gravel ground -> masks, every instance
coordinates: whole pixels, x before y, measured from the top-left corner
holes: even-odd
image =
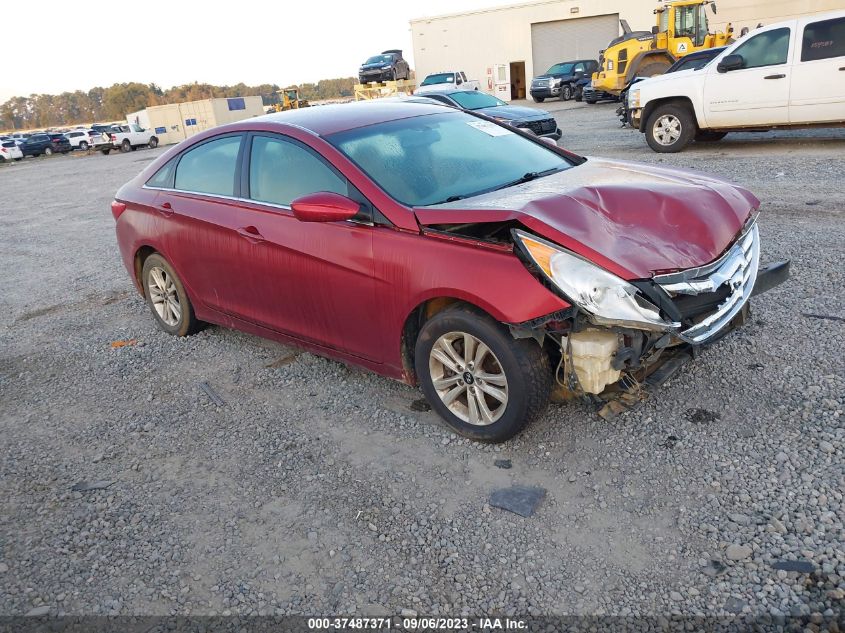
[[[440,425],[433,413],[413,410],[419,391],[366,372],[217,326],[182,340],[158,332],[120,262],[108,205],[113,192],[162,150],[38,159],[0,168],[0,430],[0,614],[236,614],[398,614],[404,608],[424,614],[553,614],[811,616],[815,620],[841,619],[845,582],[845,471],[845,342],[844,322],[805,317],[802,312],[845,317],[845,275],[843,271],[845,130],[732,135],[720,143],[695,145],[681,155],[654,155],[638,132],[618,128],[611,105],[553,104],[564,135],[562,144],[577,152],[706,170],[747,186],[762,199],[761,230],[765,260],[792,258],[794,274],[786,284],[754,300],[753,322],[709,349],[635,409],[607,423],[584,404],[556,405],[515,440],[493,448],[460,439]],[[524,518],[487,505],[491,490],[514,483],[545,487],[549,492],[534,517]],[[216,407],[197,384],[206,380],[226,403]],[[812,573],[775,569],[783,561],[804,561]],[[111,483],[104,490],[72,491],[75,482]],[[114,349],[110,343],[129,338],[138,343]],[[498,459],[511,459],[512,469],[495,467]]]

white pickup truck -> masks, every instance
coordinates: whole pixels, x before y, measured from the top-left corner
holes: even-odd
[[[415,91],[415,94],[422,94],[426,92],[447,89],[474,90],[479,90],[480,86],[478,80],[468,80],[464,71],[445,71],[427,75]]]
[[[721,140],[730,131],[757,131],[777,128],[832,127],[845,126],[845,11],[809,15],[757,29],[733,44],[702,68],[653,77],[633,85],[627,97],[632,126],[645,133],[648,144],[656,152],[679,152],[693,140],[701,142]]]
[[[143,129],[137,124],[133,123],[113,127],[103,132],[103,137],[109,141],[109,145],[101,149],[102,153],[107,155],[113,149],[119,149],[123,152],[129,152],[141,146],[147,146],[154,149],[158,144],[158,139],[152,131]]]

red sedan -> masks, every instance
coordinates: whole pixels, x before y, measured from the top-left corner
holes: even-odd
[[[641,381],[663,363],[692,347],[710,343],[742,322],[750,296],[783,281],[788,273],[788,261],[760,268],[760,243],[756,223],[758,200],[747,190],[701,174],[576,156],[532,136],[480,116],[423,103],[375,102],[304,109],[257,118],[208,130],[170,149],[118,192],[112,206],[119,246],[127,269],[163,331],[186,336],[208,322],[301,346],[421,387],[431,405],[456,432],[482,441],[503,441],[513,436],[544,409],[553,387],[578,394],[601,394]]]

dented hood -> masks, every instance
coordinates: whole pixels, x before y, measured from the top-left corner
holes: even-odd
[[[535,233],[577,253],[627,279],[645,278],[657,274],[704,265],[719,257],[733,242],[760,201],[749,191],[721,180],[694,172],[591,158],[581,165],[523,184],[450,203],[414,209],[420,225],[433,225],[517,221]]]

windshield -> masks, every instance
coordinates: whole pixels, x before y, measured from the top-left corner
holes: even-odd
[[[452,112],[405,118],[328,135],[327,140],[359,166],[394,199],[408,206],[426,206],[468,197],[503,187],[529,174],[540,175],[569,168],[572,164],[542,143],[531,141],[502,126],[462,112]]]
[[[570,74],[574,66],[574,63],[559,63],[554,65],[548,70],[546,74]]]
[[[368,58],[364,64],[387,63],[392,61],[390,56],[386,55],[379,55]]]
[[[449,95],[451,99],[455,101],[461,108],[470,110],[507,105],[505,102],[491,95],[477,91],[460,91],[462,92],[453,93]]]
[[[430,75],[424,79],[421,85],[430,85],[446,83],[450,83],[450,84],[455,82],[455,77],[454,73],[440,73],[438,74]]]

